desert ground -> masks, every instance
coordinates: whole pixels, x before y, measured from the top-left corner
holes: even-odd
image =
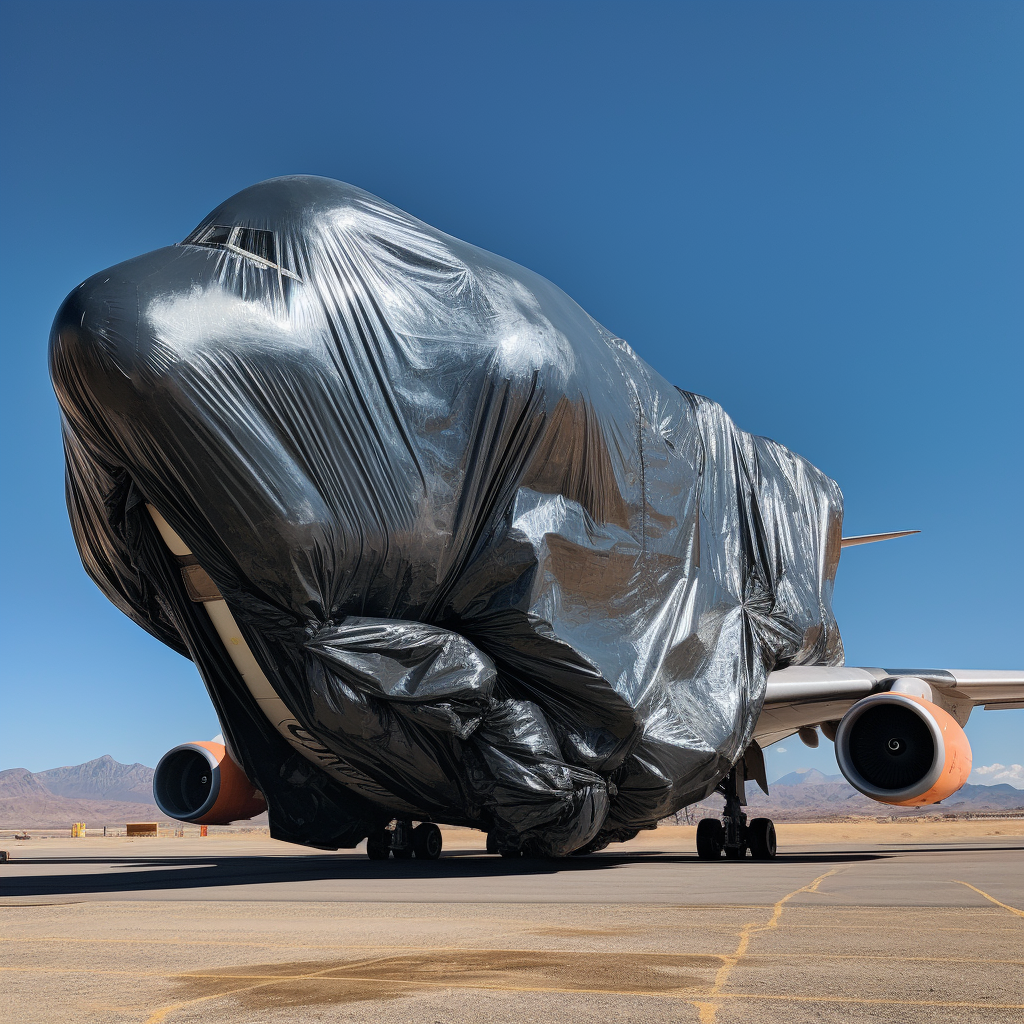
[[[216,832],[206,837],[0,839],[14,859],[0,866],[0,1003],[9,1024],[53,1022],[360,1022],[450,1024],[522,1022],[843,1022],[1024,1021],[1024,818],[948,821],[901,820],[778,825],[780,856],[772,862],[701,862],[695,857],[693,827],[663,827],[594,856],[563,861],[509,861],[484,854],[482,833],[448,828],[440,861],[370,862],[358,850],[332,854],[276,843],[259,832]]]

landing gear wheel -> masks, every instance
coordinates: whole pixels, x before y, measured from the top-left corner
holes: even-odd
[[[443,841],[441,832],[437,825],[428,822],[419,824],[413,831],[413,846],[416,858],[434,860],[440,857],[442,849]]]
[[[717,859],[721,857],[725,839],[723,824],[716,819],[706,818],[698,822],[696,837],[697,854],[700,859]]]
[[[486,837],[486,852],[489,854],[495,854],[499,853],[498,843],[496,838],[493,833],[488,833]]]
[[[370,860],[387,860],[391,852],[390,845],[384,834],[380,831],[369,834],[367,839],[366,850],[366,854]]]
[[[755,859],[773,859],[776,855],[777,847],[775,826],[772,820],[768,818],[754,818],[747,827],[748,844],[752,855]]]

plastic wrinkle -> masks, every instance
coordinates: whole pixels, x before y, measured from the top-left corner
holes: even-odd
[[[51,333],[50,369],[63,417],[69,515],[85,568],[111,601],[154,636],[196,661],[241,767],[268,800],[274,835],[319,846],[351,845],[392,814],[480,827],[533,854],[559,856],[621,839],[709,793],[749,743],[771,669],[792,664],[842,664],[842,645],[830,605],[841,535],[842,497],[835,483],[782,445],[739,431],[716,403],[672,386],[550,282],[506,260],[449,236],[357,188],[325,178],[292,175],[247,188],[214,210],[186,241],[130,260],[92,277],[67,296]],[[266,678],[297,721],[304,748],[277,734],[195,602],[222,595]],[[153,505],[194,553],[190,592],[144,509]]]

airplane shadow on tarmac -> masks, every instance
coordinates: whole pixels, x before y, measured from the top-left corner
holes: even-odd
[[[332,855],[129,858],[32,858],[0,867],[0,896],[14,897],[180,890],[222,886],[329,880],[385,880],[497,878],[530,875],[550,875],[567,872],[606,871],[638,863],[692,865],[701,863],[693,856],[653,855],[624,856],[601,854],[578,858],[509,860],[470,851],[450,853],[435,861],[370,861],[357,854]],[[883,859],[895,855],[886,853],[823,853],[819,855],[781,855],[774,860],[755,862],[763,867],[813,863],[822,865]],[[23,865],[68,866],[68,873],[3,877],[5,872]],[[722,859],[718,867],[754,867],[754,863]],[[112,870],[73,872],[74,866],[95,868],[105,865]]]

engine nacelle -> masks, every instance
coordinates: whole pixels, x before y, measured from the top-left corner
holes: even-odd
[[[960,725],[943,709],[921,697],[887,691],[869,696],[855,704],[841,720],[835,735],[835,750],[840,769],[849,783],[866,796],[884,803],[905,806],[916,806],[937,803],[962,788],[971,770],[972,758],[969,740]]]
[[[263,797],[228,753],[224,745],[213,741],[196,741],[182,744],[172,749],[161,758],[156,768],[153,783],[154,798],[159,809],[170,817],[195,824],[226,824],[232,821],[250,818],[266,809],[266,803]]]

